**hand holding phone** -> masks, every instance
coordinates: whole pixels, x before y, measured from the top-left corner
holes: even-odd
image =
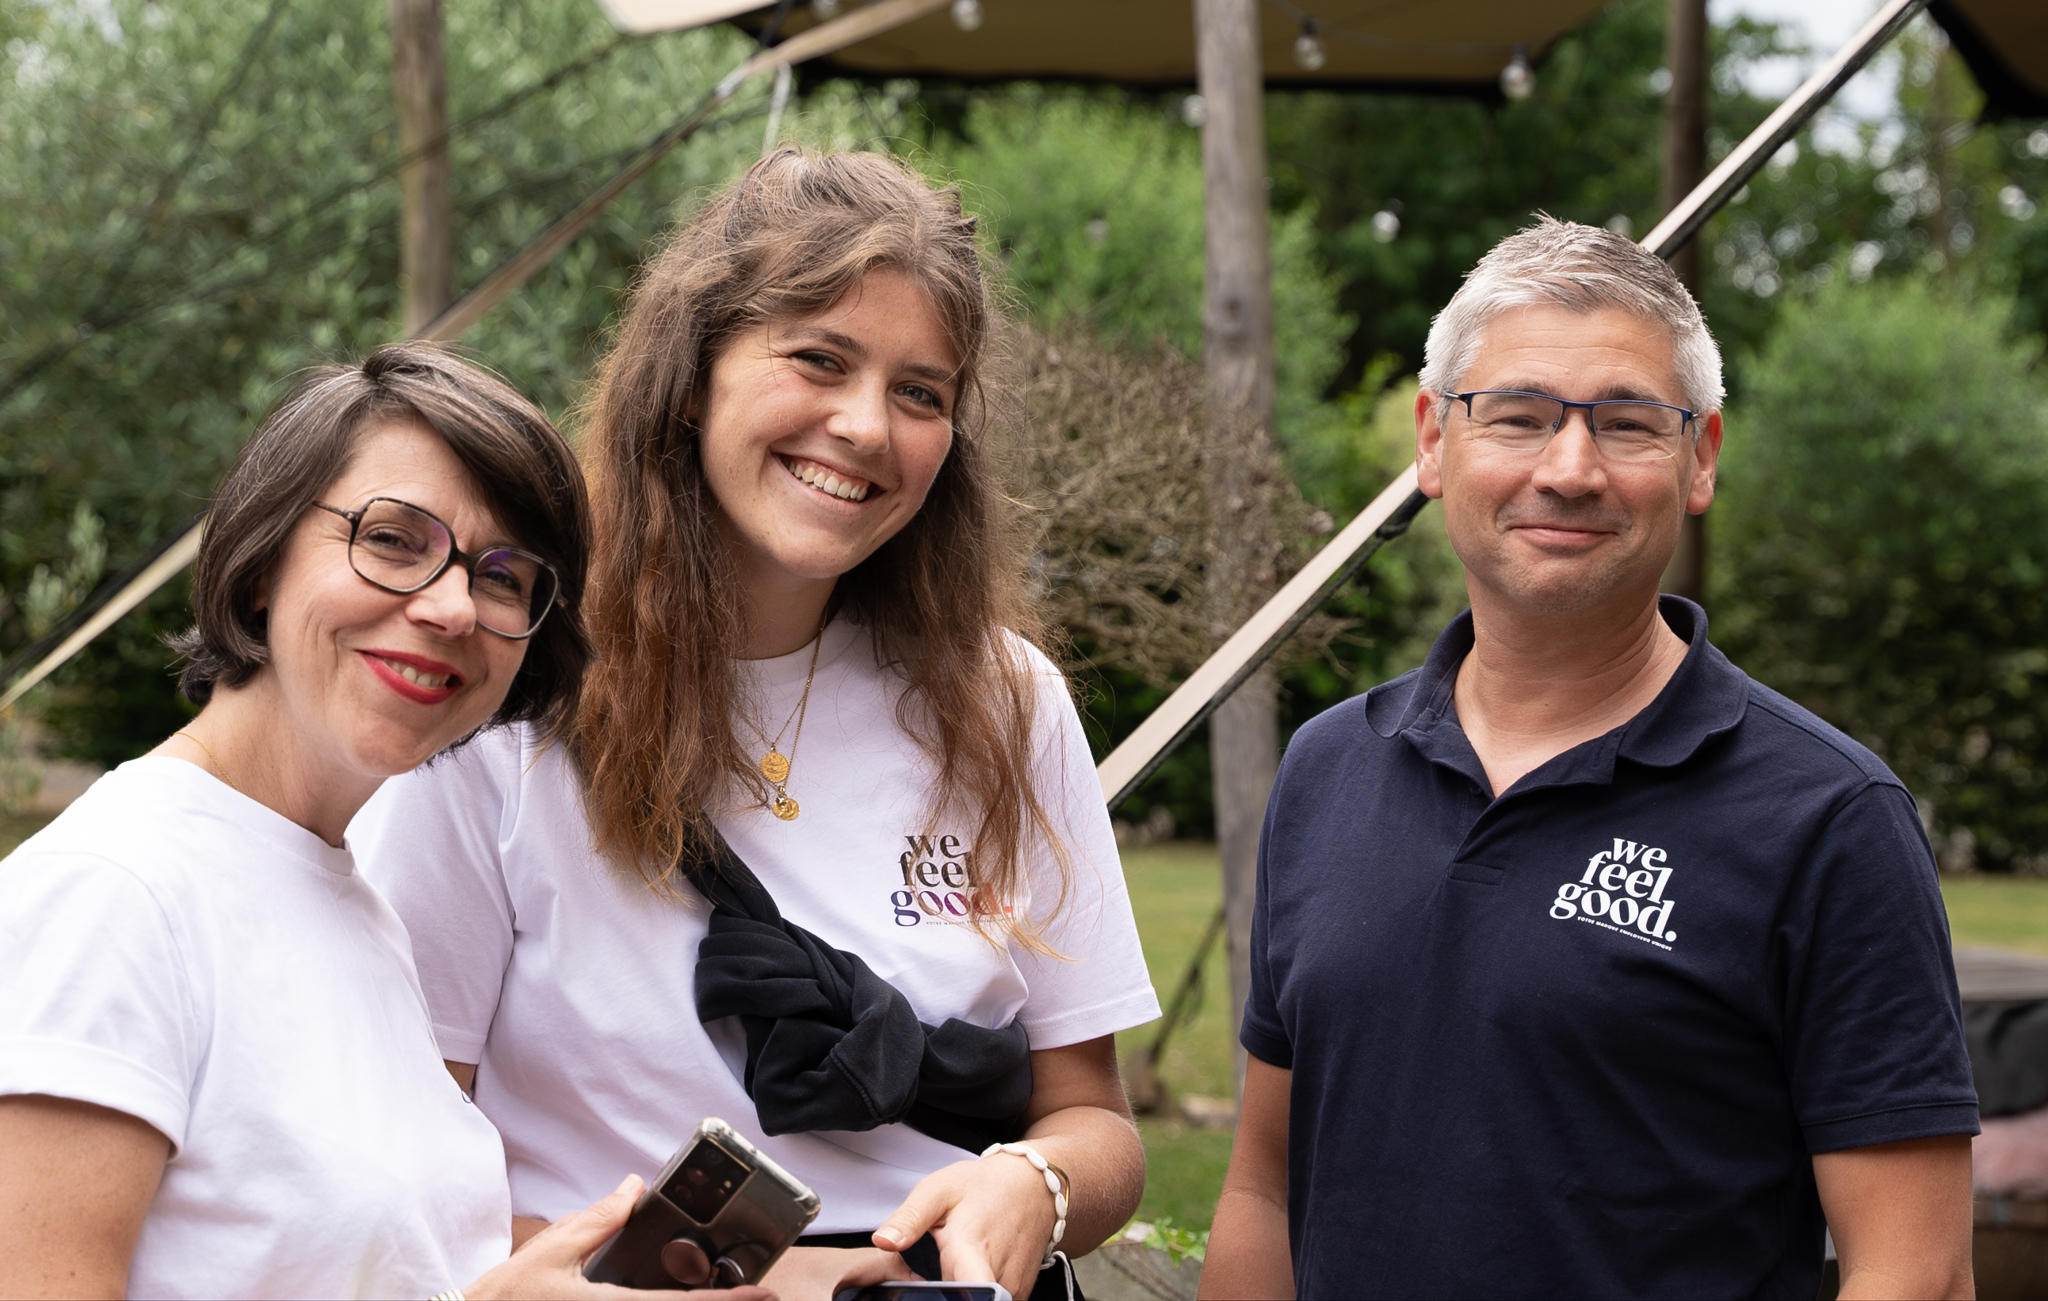
[[[573,1301],[618,1295],[611,1289],[594,1284],[583,1276],[580,1266],[596,1247],[615,1234],[628,1218],[642,1186],[639,1176],[628,1176],[612,1194],[583,1211],[568,1215],[544,1227],[509,1258],[461,1290],[472,1301],[504,1301],[515,1298],[525,1301]],[[770,1293],[762,1288],[750,1286],[716,1294],[694,1293],[710,1301],[774,1301]]]
[[[818,1196],[761,1153],[722,1120],[707,1117],[643,1194],[623,1229],[588,1262],[583,1273],[591,1281],[642,1289],[733,1287],[758,1283],[819,1212]]]

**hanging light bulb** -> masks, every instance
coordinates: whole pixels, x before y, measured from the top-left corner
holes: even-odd
[[[973,32],[982,25],[984,16],[981,0],[953,0],[951,7],[951,16],[956,28],[964,32]]]
[[[1199,94],[1190,94],[1181,101],[1180,108],[1181,119],[1187,126],[1198,129],[1204,127],[1207,119],[1205,99]]]
[[[841,8],[842,0],[811,0],[811,7],[814,17],[819,21],[825,21],[835,17]]]
[[[1532,94],[1535,83],[1535,76],[1527,58],[1526,46],[1517,44],[1512,61],[1500,72],[1499,83],[1503,94],[1509,99],[1515,101],[1526,100]]]
[[[1303,69],[1310,72],[1319,71],[1325,64],[1327,56],[1325,48],[1319,36],[1313,18],[1303,17],[1300,33],[1292,46],[1296,63]]]

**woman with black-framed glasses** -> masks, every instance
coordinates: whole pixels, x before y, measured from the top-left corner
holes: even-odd
[[[451,528],[431,512],[393,497],[372,497],[360,509],[350,510],[315,501],[314,506],[342,518],[350,525],[349,560],[354,572],[376,587],[395,594],[410,595],[434,585],[452,565],[465,570],[478,627],[513,641],[534,636],[548,612],[561,602],[559,575],[554,566],[534,553],[498,544],[470,554],[457,548]]]
[[[0,865],[0,1287],[0,1296],[428,1296],[468,1284],[469,1297],[620,1295],[582,1280],[577,1266],[628,1214],[634,1181],[508,1262],[511,1220],[501,1139],[441,1066],[403,924],[356,870],[343,829],[379,785],[494,723],[554,721],[573,708],[587,651],[579,610],[591,521],[574,457],[542,413],[497,379],[435,348],[401,344],[313,373],[279,404],[231,468],[214,503],[194,579],[195,628],[176,640],[197,718],[146,756],[119,767]]]

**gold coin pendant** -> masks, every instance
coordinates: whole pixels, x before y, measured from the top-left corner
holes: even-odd
[[[790,772],[790,761],[776,750],[772,748],[760,761],[759,766],[761,772],[770,782],[779,783],[786,780]]]
[[[786,821],[797,819],[800,810],[796,801],[784,794],[778,794],[772,802],[771,810],[777,818]]]

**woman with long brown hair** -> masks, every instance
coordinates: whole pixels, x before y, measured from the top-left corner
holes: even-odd
[[[711,201],[646,269],[598,378],[583,434],[598,534],[586,608],[597,655],[576,716],[559,729],[493,734],[381,794],[351,834],[408,923],[443,1053],[506,1138],[515,1214],[545,1220],[588,1203],[624,1170],[656,1167],[707,1112],[732,1123],[822,1196],[815,1243],[894,1249],[928,1277],[997,1280],[1020,1297],[1055,1280],[1054,1252],[1092,1249],[1136,1209],[1144,1171],[1110,1036],[1157,1015],[1089,753],[1064,680],[1046,656],[984,437],[983,375],[999,320],[974,228],[957,199],[886,156],[779,151]]]

